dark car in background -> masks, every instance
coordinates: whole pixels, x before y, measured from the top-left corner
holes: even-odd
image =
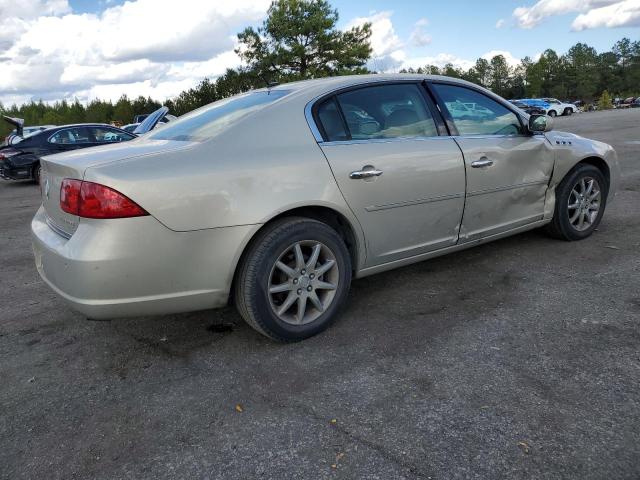
[[[40,158],[47,155],[78,149],[133,140],[136,136],[118,128],[103,124],[79,124],[60,126],[46,129],[28,136],[14,136],[8,145],[0,147],[0,178],[7,180],[33,180],[39,183],[40,173]],[[16,120],[5,117],[6,121]]]
[[[168,114],[168,108],[163,106],[150,114],[131,132],[106,124],[80,124],[59,126],[47,129],[28,135],[23,132],[30,127],[24,127],[24,120],[5,116],[4,120],[16,127],[16,134],[10,137],[9,144],[0,148],[0,178],[7,180],[26,180],[30,179],[38,183],[40,179],[40,159],[45,156],[72,150],[117,143],[132,140],[155,128],[162,119],[169,117],[177,118]]]

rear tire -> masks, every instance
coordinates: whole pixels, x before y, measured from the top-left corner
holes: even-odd
[[[335,319],[346,299],[351,281],[351,259],[344,241],[334,229],[319,221],[301,217],[291,217],[276,221],[265,227],[251,243],[239,266],[235,284],[234,296],[237,309],[250,326],[269,338],[283,342],[299,341],[317,334],[326,329]]]
[[[548,112],[548,116],[552,117],[556,117],[557,116],[557,112],[555,110],[551,110]]]
[[[604,214],[608,192],[608,184],[603,174],[597,167],[587,164],[579,164],[569,172],[556,188],[556,200],[553,219],[546,227],[547,232],[555,238],[571,241],[580,240],[589,237],[598,226]]]

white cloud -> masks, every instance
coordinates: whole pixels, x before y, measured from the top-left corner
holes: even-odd
[[[609,26],[638,25],[638,11],[640,11],[640,2],[636,0],[540,0],[530,7],[518,7],[513,12],[513,16],[518,26],[527,29],[533,28],[549,17],[574,13],[581,13],[574,22],[573,29],[593,28],[595,26]],[[611,15],[619,12],[623,15],[623,19],[616,19]]]
[[[467,70],[475,65],[475,61],[464,59],[448,53],[440,53],[433,56],[415,57],[406,59],[402,64],[402,68],[414,68],[424,67],[428,65],[433,65],[441,68],[448,64],[452,64],[453,66]]]
[[[414,24],[414,28],[412,32],[409,40],[411,44],[418,47],[422,47],[431,44],[431,36],[426,33],[425,28],[429,23],[426,18],[422,18]]]
[[[579,31],[592,28],[605,27],[609,28],[627,26],[625,27],[640,26],[640,0],[626,0],[615,4],[593,9],[585,13],[579,15],[572,23],[572,30]]]
[[[498,29],[502,28],[505,24],[505,20],[501,18],[496,23],[495,28]]]
[[[369,16],[365,17],[357,17],[350,21],[345,28],[347,30],[355,26],[359,26],[365,23],[371,23],[371,27],[372,33],[370,41],[374,57],[382,57],[402,48],[403,43],[396,33],[391,20],[392,11],[385,11],[381,12],[373,13]]]
[[[393,12],[389,11],[375,12],[366,17],[358,17],[353,19],[346,25],[345,30],[367,23],[371,23],[371,27],[372,33],[370,41],[372,49],[372,57],[368,64],[369,68],[379,71],[390,71],[399,67],[405,54],[403,50],[404,44],[396,33],[391,20]]]
[[[517,58],[512,55],[511,52],[503,50],[492,50],[482,55],[481,57],[489,61],[495,56],[502,55],[505,59],[507,63],[510,67],[516,67],[520,63],[520,59]]]
[[[201,1],[197,0],[181,0],[178,8],[173,0],[130,0],[121,5],[109,6],[100,14],[77,14],[72,12],[66,0],[22,0],[17,7],[15,0],[0,0],[0,99],[5,105],[16,99],[63,98],[76,96],[84,100],[105,94],[108,99],[116,99],[123,93],[133,96],[138,94],[155,95],[160,99],[175,95],[207,76],[213,77],[223,73],[226,68],[240,65],[240,60],[234,52],[235,34],[248,24],[255,24],[265,16],[270,0]]]

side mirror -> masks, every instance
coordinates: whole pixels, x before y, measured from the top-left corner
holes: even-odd
[[[529,117],[528,130],[533,133],[538,132],[547,132],[553,130],[553,121],[551,117],[544,115],[533,114]]]

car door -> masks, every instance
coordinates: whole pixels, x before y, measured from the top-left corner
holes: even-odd
[[[508,105],[506,101],[501,102],[474,88],[443,82],[430,82],[429,86],[445,117],[452,134],[463,153],[467,176],[467,185],[465,209],[460,235],[460,244],[503,232],[541,220],[543,216],[546,193],[554,164],[554,151],[543,135],[533,135],[528,132],[521,119]],[[448,107],[457,102],[474,102],[483,107],[481,116],[467,117]]]
[[[463,159],[459,148],[451,138],[438,135],[440,127],[444,132],[444,126],[420,83],[402,83],[362,86],[338,93],[316,104],[315,117],[324,139],[320,144],[342,193],[362,226],[367,241],[367,266],[377,265],[453,245],[457,242],[458,232],[464,205],[465,176]]]

